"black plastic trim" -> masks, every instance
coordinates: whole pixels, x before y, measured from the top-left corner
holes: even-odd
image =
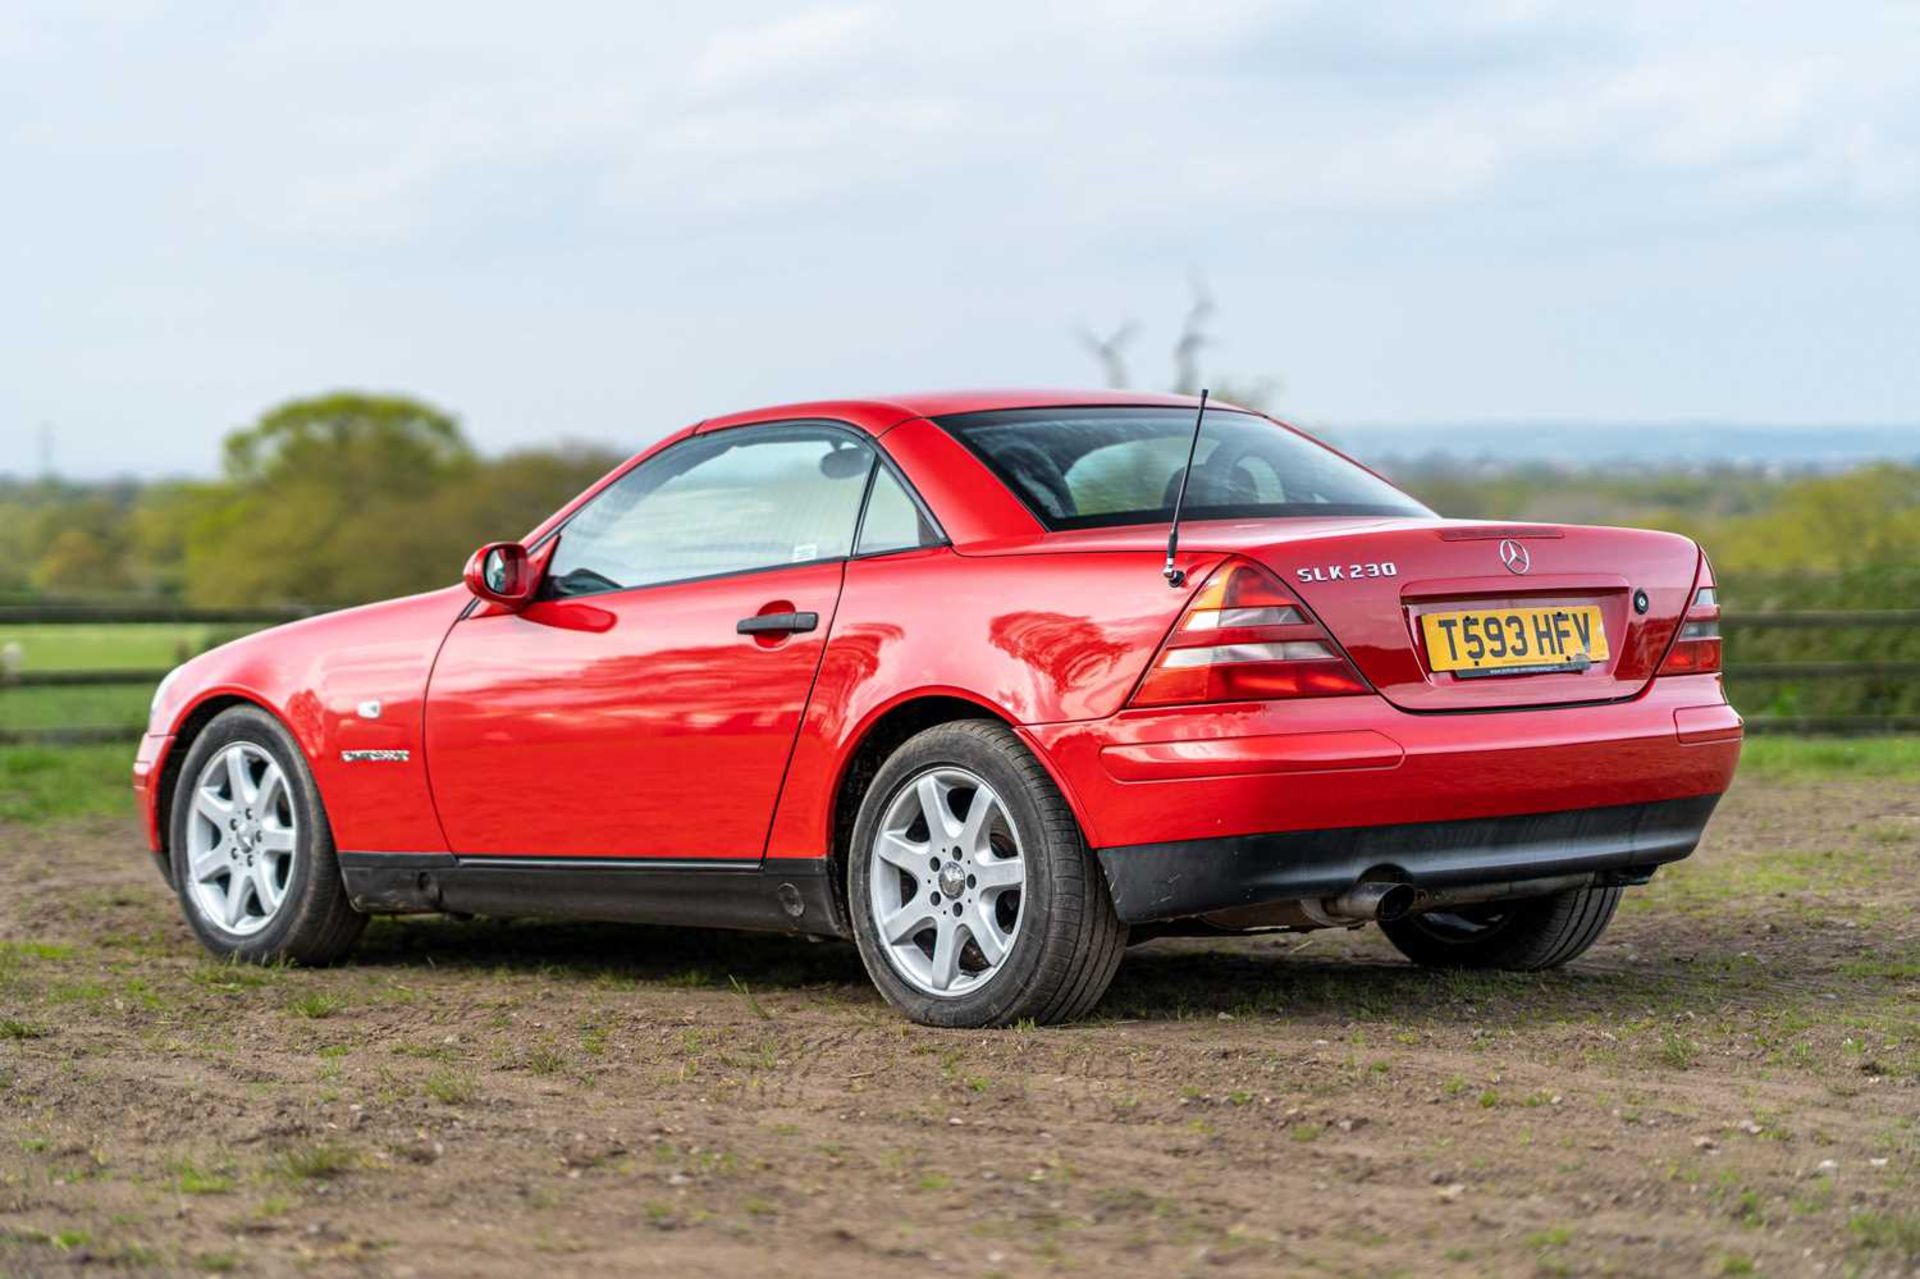
[[[1684,799],[1538,814],[1440,822],[1269,833],[1224,838],[1103,848],[1097,851],[1120,917],[1130,924],[1275,902],[1336,896],[1364,878],[1397,879],[1420,886],[1457,885],[1588,872],[1621,872],[1627,880],[1692,853],[1720,796],[1708,795]]]
[[[459,857],[451,854],[367,853],[343,852],[337,856],[354,907],[370,913],[442,912],[500,917],[540,917],[740,929],[844,937],[850,935],[837,903],[824,858],[734,862],[522,856]]]
[[[763,614],[741,619],[736,624],[736,634],[761,634],[786,635],[811,632],[817,629],[819,624],[819,613],[810,611]]]

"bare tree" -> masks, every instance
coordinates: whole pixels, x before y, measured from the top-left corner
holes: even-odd
[[[1202,384],[1201,361],[1203,350],[1216,344],[1207,329],[1217,309],[1214,298],[1203,277],[1196,271],[1190,278],[1192,300],[1182,322],[1179,336],[1173,347],[1173,392],[1190,395],[1197,394]],[[1079,331],[1080,342],[1101,365],[1108,387],[1122,390],[1130,385],[1126,349],[1140,330],[1135,321],[1127,320],[1104,339],[1085,325]],[[1279,381],[1265,377],[1246,381],[1215,378],[1211,384],[1215,399],[1225,400],[1256,409],[1265,409],[1279,389]]]
[[[1200,389],[1199,359],[1201,350],[1212,342],[1206,332],[1206,325],[1216,309],[1213,299],[1202,278],[1197,273],[1191,278],[1192,302],[1182,324],[1180,335],[1173,348],[1174,374],[1174,392],[1181,394],[1197,394]]]
[[[1083,326],[1080,332],[1081,342],[1102,366],[1107,386],[1112,389],[1126,389],[1130,383],[1126,362],[1125,349],[1139,328],[1133,320],[1126,320],[1104,339],[1090,329]]]

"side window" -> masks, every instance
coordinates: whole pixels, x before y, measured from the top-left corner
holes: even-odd
[[[881,465],[876,472],[856,550],[857,554],[874,554],[933,545],[939,538],[900,482],[887,467]]]
[[[839,432],[812,426],[731,429],[687,440],[641,465],[596,497],[564,527],[547,575],[550,595],[573,596],[786,565],[843,558],[849,554],[861,501],[874,460],[872,449]]]

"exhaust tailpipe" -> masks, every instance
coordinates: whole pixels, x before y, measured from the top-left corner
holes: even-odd
[[[1363,881],[1336,898],[1330,899],[1325,903],[1326,913],[1336,919],[1358,921],[1391,921],[1404,917],[1416,907],[1417,891],[1412,885],[1397,882]]]

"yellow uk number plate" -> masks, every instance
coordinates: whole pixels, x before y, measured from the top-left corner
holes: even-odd
[[[1586,604],[1423,614],[1420,620],[1430,669],[1464,674],[1508,674],[1583,669],[1608,658],[1607,640],[1599,608]]]

